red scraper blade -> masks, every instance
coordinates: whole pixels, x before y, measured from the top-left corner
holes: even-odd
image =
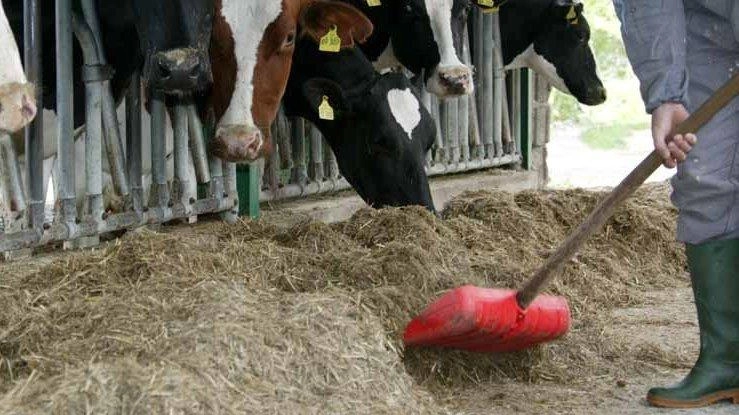
[[[516,299],[516,291],[480,288],[472,286],[463,286],[447,293],[431,305],[407,325],[404,335],[405,346],[432,346],[452,348],[481,352],[508,352],[522,350],[540,343],[551,341],[563,335],[569,330],[571,317],[569,308],[565,298],[552,296],[540,296],[525,310],[521,309]]]

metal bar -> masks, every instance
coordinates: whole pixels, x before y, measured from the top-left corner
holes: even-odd
[[[311,125],[310,134],[310,168],[309,172],[311,180],[320,183],[324,181],[323,140],[323,136],[315,125]]]
[[[122,139],[117,118],[116,107],[109,80],[103,82],[103,100],[103,115],[104,137],[112,180],[117,193],[126,200],[130,202],[130,189],[125,170],[125,156]],[[82,0],[81,3],[85,19],[91,30],[95,41],[99,64],[106,65],[107,61],[105,56],[97,11],[94,0]]]
[[[19,217],[23,217],[27,207],[25,192],[22,180],[21,168],[10,136],[4,134],[0,134],[0,144],[2,152],[2,156],[0,163],[3,163],[7,169],[6,173],[8,178],[10,201],[10,210],[19,213]]]
[[[492,21],[492,28],[494,39],[493,58],[493,62],[492,66],[494,87],[493,88],[493,139],[496,158],[503,154],[502,135],[503,107],[503,91],[505,87],[505,74],[503,66],[500,27],[500,20],[499,13],[491,13]]]
[[[520,131],[521,142],[520,146],[522,162],[522,167],[527,170],[531,170],[532,166],[531,154],[532,150],[532,140],[531,133],[532,117],[531,100],[533,95],[532,90],[531,72],[527,69],[521,69],[520,82],[520,106],[521,104],[520,112],[521,116]]]
[[[85,175],[86,179],[85,210],[83,216],[88,216],[98,223],[102,222],[103,209],[102,178],[102,83],[105,76],[103,68],[99,63],[95,42],[90,27],[78,15],[72,15],[72,22],[75,34],[82,50],[84,63],[82,76],[85,86]]]
[[[42,55],[43,47],[42,42],[41,0],[24,0],[24,65],[28,82],[36,86],[35,91],[36,104],[39,112],[35,119],[25,130],[25,158],[29,205],[29,226],[39,231],[42,229],[44,221],[45,195],[45,183],[43,183],[43,160],[44,156],[43,133],[43,88],[41,88],[43,78],[42,73]]]
[[[324,137],[323,147],[324,151],[324,157],[326,168],[326,175],[330,181],[330,188],[333,189],[337,186],[340,179],[340,173],[337,159],[335,154],[332,149]]]
[[[483,64],[482,68],[483,76],[483,87],[482,91],[483,97],[483,101],[480,118],[482,122],[482,134],[486,157],[493,158],[495,154],[494,141],[494,79],[493,24],[491,15],[485,15],[483,19]]]
[[[507,78],[503,85],[502,95],[502,133],[503,153],[508,154],[514,151],[514,147],[511,128],[511,118],[510,103],[508,95],[508,84]]]
[[[188,116],[186,104],[179,102],[174,105],[173,110],[174,152],[175,180],[174,179],[173,191],[175,203],[181,205],[187,214],[192,211],[192,203],[195,203],[195,195],[191,194],[191,189],[189,163],[189,141],[190,136],[188,128]]]
[[[279,148],[275,148],[270,155],[269,161],[267,164],[267,171],[265,175],[265,179],[267,186],[270,191],[275,193],[279,191],[280,187],[280,179],[279,174],[280,160]]]
[[[432,114],[432,110],[431,106],[432,106],[431,96],[427,90],[424,87],[421,91],[421,101],[424,106],[429,113]],[[433,148],[430,148],[426,155],[426,164],[430,166],[433,162]]]
[[[136,70],[131,79],[131,84],[127,92],[126,99],[126,147],[128,179],[131,187],[131,192],[133,205],[133,209],[137,212],[141,212],[144,206],[143,185],[142,179],[143,171],[142,165],[143,161],[142,146],[142,119],[141,114],[142,108],[141,101],[142,97],[141,90],[141,82],[140,73]]]
[[[443,136],[444,132],[442,128],[441,106],[437,97],[435,96],[431,96],[431,113],[434,120],[436,129],[435,146],[434,163],[442,163],[444,151],[444,143]]]
[[[235,163],[231,163],[223,162],[223,169],[225,173],[224,180],[224,186],[228,200],[226,206],[227,210],[222,214],[223,220],[229,223],[234,223],[238,220],[239,212],[239,204],[240,204],[237,185],[237,175],[236,171],[237,167]]]
[[[480,9],[473,7],[474,24],[473,25],[473,47],[474,51],[473,59],[473,63],[476,69],[475,83],[476,97],[476,101],[475,106],[479,112],[475,115],[479,120],[483,120],[484,96],[484,64],[485,56],[484,51],[486,46],[488,46],[484,36],[484,23],[485,19],[483,14]],[[481,130],[481,126],[478,125],[478,130]]]
[[[470,159],[470,151],[469,140],[470,128],[469,124],[470,120],[470,98],[466,96],[458,98],[458,107],[459,111],[458,120],[459,126],[458,141],[461,153],[461,161],[465,162]],[[465,64],[470,65],[471,63],[470,48],[467,23],[464,26],[462,37],[462,59]]]
[[[459,98],[454,98],[452,99],[447,99],[445,103],[447,108],[446,112],[447,124],[447,140],[448,144],[447,161],[450,164],[457,164],[460,160],[460,153],[459,134],[460,130],[459,121]]]
[[[150,106],[151,110],[151,153],[152,181],[150,193],[149,206],[159,210],[158,214],[165,218],[170,211],[170,199],[169,188],[167,183],[166,164],[165,134],[166,110],[163,94],[153,92]]]
[[[197,178],[197,182],[202,184],[211,182],[204,136],[203,127],[197,112],[197,109],[194,103],[188,102],[186,107],[189,133],[189,143]]]
[[[293,160],[294,166],[292,170],[291,179],[289,182],[302,185],[307,182],[306,151],[305,146],[305,124],[302,118],[291,118],[291,134],[293,150]]]
[[[77,216],[76,203],[74,145],[73,69],[72,50],[73,45],[72,32],[72,0],[56,0],[55,4],[56,12],[56,84],[57,106],[57,154],[58,178],[56,185],[57,189],[59,211],[56,219],[70,229],[74,228]]]

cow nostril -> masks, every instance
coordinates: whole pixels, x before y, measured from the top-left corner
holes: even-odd
[[[170,67],[164,62],[160,61],[158,65],[159,73],[159,74],[162,79],[166,79],[171,77],[172,73],[172,71]]]

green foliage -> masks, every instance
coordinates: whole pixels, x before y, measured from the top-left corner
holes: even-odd
[[[587,129],[583,132],[582,141],[590,147],[594,149],[607,150],[616,150],[625,149],[627,145],[627,138],[635,132],[643,129],[644,125],[640,122],[623,122],[617,121],[610,124],[590,124]]]

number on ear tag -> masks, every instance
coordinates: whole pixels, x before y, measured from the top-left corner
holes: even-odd
[[[330,104],[327,96],[323,96],[322,101],[318,109],[319,115],[319,119],[323,120],[332,121],[335,119],[334,109]]]
[[[341,49],[341,39],[336,31],[338,30],[335,25],[327,34],[320,39],[319,50],[323,52],[338,53]]]
[[[486,9],[482,9],[482,13],[485,14],[497,13],[499,11],[499,7],[496,5],[495,0],[477,0],[477,1],[479,5],[488,8]]]
[[[377,7],[382,5],[381,0],[366,0],[369,7]]]

